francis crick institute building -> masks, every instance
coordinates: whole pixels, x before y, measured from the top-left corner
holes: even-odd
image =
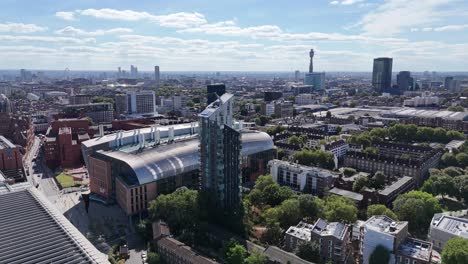
[[[146,128],[132,131],[121,132],[89,140],[82,143],[82,152],[89,171],[91,192],[101,199],[107,202],[117,202],[127,215],[137,214],[147,209],[150,201],[155,199],[158,195],[171,193],[177,188],[183,186],[196,189],[202,188],[216,191],[219,199],[229,198],[235,202],[240,184],[255,181],[258,176],[268,173],[268,162],[276,157],[276,149],[270,136],[263,132],[244,130],[241,123],[232,122],[232,95],[225,94],[211,104],[207,108],[199,117],[201,125],[195,123],[172,126]],[[225,160],[232,160],[231,165],[235,165],[237,169],[227,173],[215,170],[222,161],[218,160],[209,148],[215,144],[201,144],[200,140],[216,140],[218,152],[222,150]],[[224,127],[232,136],[230,140],[224,132],[218,135],[214,126],[206,126],[208,117],[215,117],[222,124],[233,125]],[[201,177],[201,168],[210,172],[203,173],[214,177]],[[240,139],[240,146],[236,147],[232,139]],[[231,168],[224,163],[223,168]],[[229,193],[230,189],[237,193]],[[230,202],[226,199],[226,206]]]

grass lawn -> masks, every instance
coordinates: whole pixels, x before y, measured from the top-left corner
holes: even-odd
[[[73,179],[73,177],[64,173],[60,173],[56,178],[58,182],[59,182],[63,189],[64,188],[73,187],[77,185]]]

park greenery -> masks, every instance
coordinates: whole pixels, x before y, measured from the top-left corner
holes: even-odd
[[[338,221],[346,223],[354,223],[357,219],[357,209],[353,201],[346,198],[333,195],[325,197],[321,199],[308,194],[302,194],[298,195],[292,191],[289,187],[281,187],[269,175],[265,175],[258,178],[252,191],[245,197],[244,202],[247,211],[248,218],[252,225],[263,226],[267,227],[267,231],[263,235],[261,241],[266,244],[278,245],[282,239],[282,234],[285,229],[303,220],[308,222],[312,222],[319,218],[323,218],[329,221]]]
[[[468,199],[468,171],[455,167],[448,167],[442,170],[434,169],[430,169],[430,177],[425,182],[421,188],[422,191],[429,193],[435,196],[439,195],[443,198],[446,196],[448,196],[467,203]]]
[[[401,195],[393,202],[393,210],[397,216],[399,220],[408,221],[409,227],[409,231],[416,234],[424,234],[427,230],[434,215],[434,214],[442,212],[442,208],[439,202],[439,200],[432,195],[428,193],[420,191],[411,191]]]
[[[385,187],[386,179],[387,177],[380,171],[375,172],[370,179],[368,176],[362,175],[356,178],[356,179],[353,184],[353,191],[355,192],[359,192],[365,187],[369,188],[373,188],[379,190],[383,189]]]
[[[389,217],[394,220],[398,220],[398,216],[391,210],[384,205],[382,204],[376,204],[368,206],[366,214],[368,218],[372,217],[373,216],[384,215]]]
[[[454,237],[447,242],[443,249],[442,254],[442,259],[443,263],[448,264],[453,264],[468,263],[468,239],[463,238],[459,237]]]
[[[447,108],[448,111],[457,112],[464,112],[465,110],[466,109],[462,106],[451,106]]]
[[[293,157],[293,160],[302,165],[311,166],[315,166],[330,170],[334,168],[335,167],[334,158],[333,154],[332,153],[321,150],[312,150],[305,148],[303,148],[303,149],[295,153]]]
[[[371,146],[375,143],[381,142],[385,140],[410,143],[413,142],[433,142],[446,143],[452,140],[463,140],[464,137],[463,133],[453,130],[447,130],[442,128],[420,127],[414,125],[396,124],[388,128],[374,128],[370,131],[366,131],[358,135],[354,135],[349,138],[348,142],[352,144],[361,145],[365,148]]]

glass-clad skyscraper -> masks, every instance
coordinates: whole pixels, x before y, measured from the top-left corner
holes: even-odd
[[[233,95],[225,93],[207,107],[199,116],[200,161],[201,183],[202,190],[209,194],[210,201],[224,209],[232,208],[238,206],[240,202],[240,179],[241,175],[240,166],[241,134],[233,128]]]
[[[373,70],[372,81],[372,85],[375,90],[380,93],[384,92],[388,92],[390,90],[392,83],[391,84],[392,76],[392,67],[393,59],[391,58],[376,58],[375,60],[374,58]]]

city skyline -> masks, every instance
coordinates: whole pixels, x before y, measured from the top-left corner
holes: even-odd
[[[141,71],[151,71],[157,64],[165,71],[307,71],[309,60],[309,49],[316,50],[314,71],[354,71],[371,72],[373,57],[392,57],[394,61],[394,72],[405,70],[414,71],[465,71],[464,63],[468,58],[464,51],[468,49],[467,21],[468,5],[458,0],[404,1],[398,0],[376,1],[353,0],[335,1],[316,1],[278,2],[266,4],[262,1],[243,0],[214,3],[206,1],[176,1],[166,2],[144,1],[137,2],[122,1],[117,4],[112,1],[69,3],[22,1],[3,1],[0,6],[5,11],[0,23],[0,44],[1,58],[0,69],[15,69],[26,68],[50,70],[112,70],[120,66],[137,65]]]

